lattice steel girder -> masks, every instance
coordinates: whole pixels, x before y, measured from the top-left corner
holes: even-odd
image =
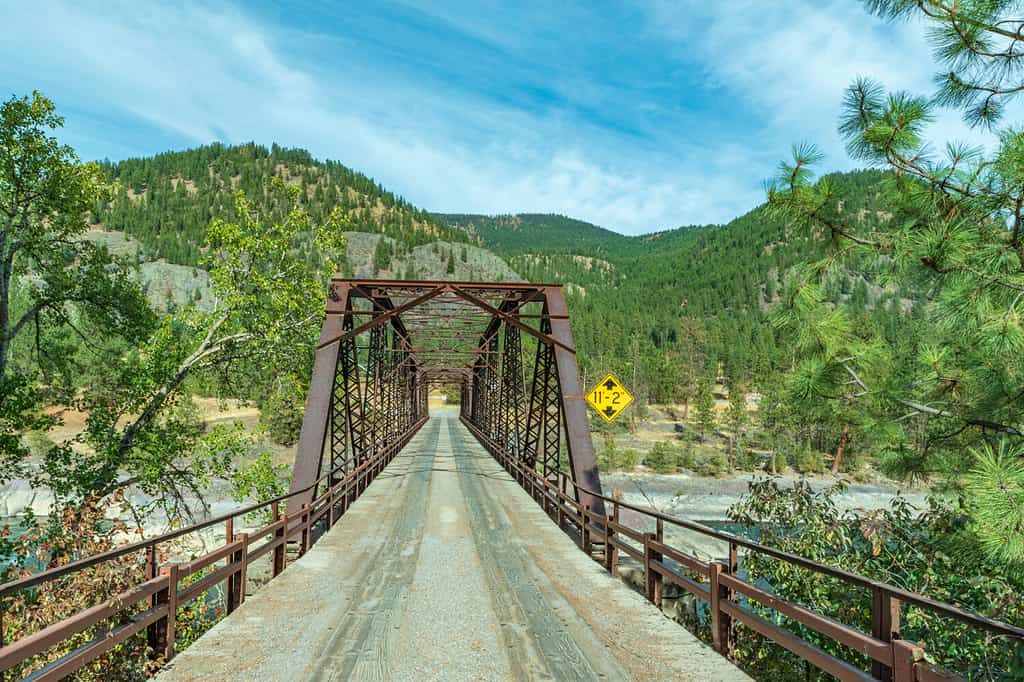
[[[601,491],[580,383],[568,312],[561,286],[536,284],[339,279],[332,280],[326,315],[316,353],[312,380],[291,483],[293,492],[309,485],[326,467],[349,466],[401,437],[426,417],[428,384],[460,387],[463,414],[496,444],[550,476],[557,470],[563,426],[572,479],[589,490]],[[531,380],[526,379],[522,341],[528,338],[538,346]],[[579,499],[603,514],[601,501],[580,490]],[[528,312],[530,304],[541,304],[542,313]],[[359,356],[366,357],[365,370],[360,378]],[[325,438],[331,447],[325,465]]]
[[[330,417],[335,373],[337,368],[340,344],[325,345],[324,342],[343,334],[345,310],[349,303],[349,292],[352,286],[342,283],[332,284],[326,305],[326,313],[315,358],[310,387],[307,398],[303,422],[297,446],[297,453],[290,488],[291,493],[308,488],[320,475],[328,421]],[[291,498],[298,507],[313,501],[314,490],[308,490]]]
[[[574,349],[573,339],[568,316],[568,308],[562,288],[558,286],[548,286],[543,289],[548,309],[552,315],[551,321],[552,335],[559,343],[553,348],[563,403],[563,414],[568,438],[569,460],[573,481],[587,489],[601,493],[600,477],[596,465],[595,454],[590,436],[584,390],[581,384]],[[600,514],[605,514],[603,500],[586,493],[580,493],[580,503],[590,504],[592,510]]]

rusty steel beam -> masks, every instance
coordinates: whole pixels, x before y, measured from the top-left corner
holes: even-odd
[[[602,491],[589,425],[583,389],[581,385],[575,353],[565,350],[574,347],[572,334],[568,318],[568,308],[561,286],[548,286],[544,290],[547,308],[555,317],[551,318],[551,336],[560,342],[553,349],[561,393],[569,456],[570,472],[574,482],[590,491]],[[579,491],[579,502],[590,505],[592,511],[605,515],[604,501],[588,492]]]
[[[328,424],[331,414],[332,401],[340,344],[325,345],[324,341],[342,335],[344,323],[343,315],[349,303],[348,295],[351,287],[343,283],[333,284],[327,301],[325,318],[322,327],[319,344],[314,359],[314,366],[295,458],[289,492],[292,496],[291,503],[299,507],[312,501],[315,493],[311,486],[319,478]]]
[[[384,323],[397,316],[406,310],[426,302],[443,292],[444,287],[437,287],[414,300],[392,309],[348,332],[336,334],[325,341],[322,336],[317,348],[319,349],[329,345],[335,345],[341,342]]]

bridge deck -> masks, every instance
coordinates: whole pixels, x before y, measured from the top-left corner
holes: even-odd
[[[428,680],[546,679],[747,680],[745,675],[585,556],[476,442],[451,411],[440,411],[430,421],[326,536],[304,556],[181,655],[160,676],[161,682],[192,680]]]

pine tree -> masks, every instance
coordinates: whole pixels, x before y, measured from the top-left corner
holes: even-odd
[[[373,266],[375,271],[379,272],[388,268],[391,262],[392,251],[389,239],[384,236],[378,239],[375,249],[373,259]]]
[[[873,12],[890,19],[916,18],[927,24],[939,64],[937,97],[887,92],[880,83],[861,77],[848,88],[839,129],[854,160],[896,172],[884,188],[893,217],[859,222],[841,205],[844,197],[830,177],[815,178],[812,169],[823,157],[813,145],[798,146],[767,193],[772,214],[809,233],[819,231],[840,247],[832,258],[793,274],[777,324],[791,335],[798,358],[787,389],[818,419],[831,409],[841,452],[857,428],[877,438],[884,471],[900,476],[943,476],[949,489],[957,490],[975,536],[964,543],[964,552],[986,547],[989,558],[1019,562],[1024,556],[1024,528],[1015,515],[1002,513],[999,498],[1024,461],[1024,424],[1021,420],[1021,397],[1024,393],[1024,198],[1024,139],[1013,127],[995,131],[1022,86],[1019,4],[1008,2],[908,2],[904,0],[868,0]],[[883,271],[904,290],[928,292],[918,347],[861,324],[858,312],[826,306],[828,278],[842,263],[854,263],[870,273]],[[947,144],[942,155],[932,153],[923,134],[938,105],[959,109],[967,123],[993,132],[992,152],[958,143]]]
[[[739,385],[734,383],[729,390],[729,404],[725,414],[726,424],[729,431],[729,465],[733,468],[735,460],[735,450],[742,438],[744,429],[749,421],[746,404],[746,394]]]
[[[707,438],[708,434],[714,432],[717,427],[717,417],[715,407],[715,401],[712,388],[713,382],[710,377],[704,376],[697,386],[695,398],[695,410],[696,424],[702,440]]]

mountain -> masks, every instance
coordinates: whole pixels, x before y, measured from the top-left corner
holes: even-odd
[[[203,301],[208,294],[204,271],[198,268],[206,226],[213,217],[233,218],[235,191],[260,198],[271,179],[303,187],[314,219],[325,216],[336,206],[346,210],[352,222],[343,272],[362,277],[545,281],[565,283],[573,312],[574,332],[583,369],[629,371],[637,357],[666,359],[670,353],[689,352],[680,336],[681,322],[700,329],[702,355],[720,360],[732,373],[761,373],[782,365],[785,354],[766,315],[776,302],[783,275],[790,267],[825,257],[830,243],[823,234],[810,234],[769,217],[761,206],[725,224],[684,227],[640,236],[626,236],[587,222],[552,214],[482,215],[429,213],[408,203],[369,178],[337,162],[316,160],[307,151],[249,144],[235,146],[213,145],[102,165],[117,191],[94,208],[94,238],[137,245],[131,251],[142,265],[142,280],[156,307]],[[829,295],[836,304],[853,299],[880,324],[907,307],[908,293],[885,289],[853,273],[843,273],[830,282]],[[861,171],[832,176],[855,222],[865,229],[887,216],[881,197],[884,173]],[[661,371],[654,364],[646,370],[655,378]],[[303,255],[318,257],[310,245]]]
[[[390,192],[366,176],[336,162],[315,160],[306,150],[249,144],[234,146],[213,144],[189,150],[102,164],[107,177],[117,185],[113,198],[99,203],[93,211],[95,221],[106,229],[122,231],[139,241],[148,256],[186,265],[198,265],[207,226],[212,218],[234,219],[234,195],[239,189],[255,199],[266,194],[269,181],[274,178],[305,189],[308,199],[307,208],[315,220],[325,218],[335,206],[345,209],[351,219],[353,231],[383,234],[393,239],[403,250],[439,241],[470,243],[467,232],[448,225]]]
[[[584,366],[625,370],[640,343],[646,354],[679,349],[680,320],[697,320],[704,336],[703,352],[740,372],[763,371],[783,360],[774,329],[767,322],[766,312],[776,304],[782,277],[792,266],[825,258],[831,245],[825,235],[807,233],[767,215],[762,205],[723,225],[690,226],[639,236],[623,236],[592,224],[556,216],[521,215],[511,216],[439,215],[451,225],[465,230],[470,238],[479,238],[483,246],[508,259],[509,265],[529,281],[565,282],[573,311],[574,333]],[[851,213],[862,230],[888,217],[882,197],[883,172],[858,171],[830,176],[844,200],[843,211]],[[866,311],[882,318],[906,307],[909,294],[885,289],[849,272],[830,281],[829,296],[836,304],[856,297]]]
[[[491,249],[504,255],[571,252],[600,257],[612,253],[617,248],[629,242],[629,238],[613,231],[582,221],[555,214],[522,214],[498,216],[467,214],[431,214],[436,218],[453,227],[464,230],[470,239],[477,239]]]

